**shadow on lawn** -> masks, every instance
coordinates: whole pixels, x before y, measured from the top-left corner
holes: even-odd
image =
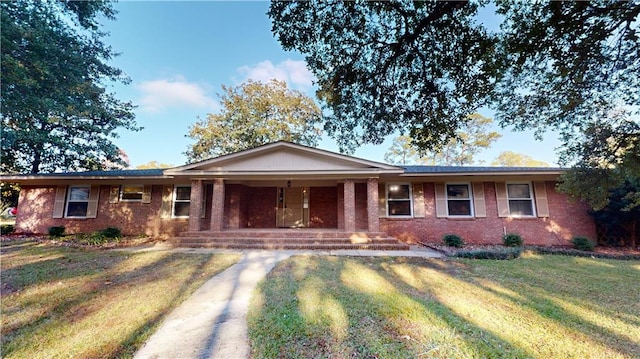
[[[466,269],[462,262],[403,258],[364,259],[325,257],[296,257],[279,265],[256,291],[258,317],[253,319],[251,333],[263,331],[267,334],[264,338],[251,334],[256,356],[276,357],[355,357],[359,358],[394,357],[401,353],[414,356],[461,357],[477,356],[514,357],[534,357],[544,354],[512,339],[497,326],[490,325],[466,312],[466,308],[443,296],[445,292],[452,297],[477,296],[481,306],[483,300],[490,306],[492,297],[513,309],[503,314],[498,307],[492,308],[498,316],[513,316],[527,311],[542,319],[540,323],[553,323],[556,333],[576,332],[575,338],[590,341],[630,358],[640,354],[640,344],[629,337],[567,311],[556,300],[563,299],[553,291],[553,281],[543,288],[543,295],[538,291],[523,289],[524,280],[518,281],[517,274],[503,273],[504,278],[486,278]],[[588,303],[591,311],[598,312],[602,311],[631,326],[638,323],[623,315],[615,315],[616,308],[607,309],[605,304],[590,303],[590,298],[582,293],[571,299],[576,306]],[[445,290],[448,284],[453,286],[454,282],[469,292],[457,293]],[[526,332],[514,333],[520,342],[527,339]],[[528,324],[516,321],[513,328],[526,329]],[[413,268],[414,273],[401,273],[400,268]],[[255,346],[266,342],[266,349],[262,352]],[[431,342],[425,342],[425,338],[431,338]]]
[[[11,254],[13,260],[23,263],[2,271],[2,282],[8,281],[10,286],[17,292],[12,299],[3,298],[3,308],[15,307],[19,310],[29,309],[30,306],[40,306],[40,310],[31,316],[23,317],[10,324],[3,319],[2,334],[3,356],[10,356],[17,348],[10,342],[20,336],[22,342],[36,342],[39,331],[48,325],[65,325],[70,322],[79,322],[102,310],[110,303],[110,297],[129,292],[135,288],[150,284],[165,276],[171,276],[173,267],[193,258],[188,254],[159,254],[149,262],[132,265],[127,265],[128,260],[139,255],[121,252],[107,252],[99,250],[83,250],[61,247],[30,245],[2,247],[3,264],[7,263],[6,258]],[[95,353],[110,357],[133,353],[160,321],[174,306],[168,306],[135,329],[122,343],[108,343],[109,348],[94,348]],[[178,289],[172,290],[170,302],[174,303],[176,298],[184,296],[193,280],[202,273],[202,268],[208,264],[209,259],[198,264]],[[44,288],[46,300],[42,300],[43,295],[41,291],[35,291],[29,295],[29,288],[51,283],[49,287]],[[96,323],[96,335],[100,335],[100,323]],[[151,300],[140,296],[139,301]]]
[[[560,303],[586,309],[594,313],[602,319],[609,316],[630,326],[637,325],[637,321],[626,318],[619,313],[620,307],[610,308],[606,302],[599,302],[590,291],[595,289],[582,290],[578,284],[582,280],[588,283],[601,281],[605,278],[627,277],[628,282],[622,282],[615,286],[619,292],[612,296],[618,295],[634,298],[633,290],[622,289],[622,287],[634,283],[633,274],[626,276],[614,271],[631,265],[625,261],[612,264],[607,268],[597,260],[582,264],[591,267],[582,272],[573,261],[562,258],[555,258],[562,266],[555,262],[553,266],[533,272],[525,270],[519,271],[518,268],[528,268],[527,259],[519,259],[514,273],[513,266],[506,267],[516,262],[504,261],[505,266],[500,278],[494,277],[486,278],[471,271],[450,271],[451,267],[461,264],[455,261],[445,263],[446,267],[442,267],[443,262],[435,261],[426,262],[414,259],[398,259],[418,267],[430,267],[440,272],[446,272],[454,280],[460,280],[476,288],[476,295],[484,297],[486,293],[502,299],[506,302],[515,304],[519,307],[532,312],[539,317],[554,323],[558,327],[579,334],[573,338],[595,343],[624,356],[635,357],[640,353],[640,343],[621,332],[615,332],[593,320],[589,320],[562,307]],[[384,272],[389,281],[397,283],[402,279],[395,276],[388,270]],[[575,275],[579,277],[564,278],[568,283],[562,284],[559,275]],[[611,297],[613,293],[597,293],[606,297]],[[528,288],[527,283],[538,283]],[[425,292],[431,292],[425,282],[427,288]],[[497,331],[496,335],[503,335]]]
[[[497,357],[509,352],[513,356],[526,357],[531,355],[526,350],[495,335],[466,320],[444,305],[436,301],[417,299],[403,295],[407,289],[400,279],[388,273],[375,270],[379,263],[374,259],[371,266],[352,259],[320,259],[316,257],[308,257],[303,259],[295,258],[276,268],[267,280],[274,286],[264,291],[264,283],[257,293],[264,304],[259,322],[252,322],[254,326],[268,334],[269,338],[253,338],[255,342],[264,342],[268,347],[264,353],[253,352],[258,357],[326,357],[353,358],[414,357],[425,355],[445,357],[476,356],[480,353],[492,353]],[[433,340],[428,343],[424,342],[420,330],[437,321],[437,327],[432,330]],[[352,276],[354,281],[340,285],[336,282]],[[463,343],[462,348],[449,343],[455,338]],[[279,280],[278,276],[291,275],[293,281]],[[321,309],[329,303],[329,309]],[[430,298],[429,293],[421,293]]]
[[[523,296],[512,295],[505,291],[501,291],[489,286],[473,277],[464,277],[467,282],[506,300],[533,311],[542,317],[554,322],[560,326],[568,327],[583,334],[590,341],[600,344],[629,357],[637,357],[640,352],[640,338],[633,339],[615,332],[593,320],[588,320],[562,307],[559,303],[564,302],[569,305],[579,306],[597,314],[601,321],[606,316],[622,322],[632,327],[640,325],[640,321],[636,318],[624,316],[621,312],[619,307],[612,308],[594,298],[586,293],[573,298],[566,298],[565,289],[556,281],[544,286],[537,287],[522,293],[522,287],[512,280],[499,282],[500,286],[514,292],[519,291]],[[591,273],[599,273],[599,276],[587,279],[587,281],[596,281],[613,276],[611,268],[605,268],[595,259],[589,265],[593,267]],[[629,275],[629,283],[619,283],[616,293],[597,293],[598,295],[613,296],[621,296],[628,295],[630,298],[634,296],[633,292],[622,293],[628,289],[621,287],[626,284],[632,287],[636,279]],[[617,265],[623,267],[630,266],[628,261],[618,261]],[[564,273],[575,270],[575,268],[562,269]],[[569,266],[574,264],[568,261],[564,262]]]

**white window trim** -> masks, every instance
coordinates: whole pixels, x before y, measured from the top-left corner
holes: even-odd
[[[138,184],[130,184],[128,185],[120,185],[119,196],[119,201],[124,202],[142,202],[144,195],[144,185]],[[124,187],[141,187],[142,190],[140,199],[123,199]]]
[[[449,183],[445,183],[445,191],[446,207],[447,217],[458,218],[475,218],[474,207],[473,194],[473,190],[472,186],[470,182],[453,182]],[[470,205],[470,215],[455,215],[449,214],[449,200],[462,201],[468,201]],[[466,185],[468,190],[469,197],[467,199],[455,198],[448,198],[448,185]]]
[[[411,183],[403,182],[389,182],[391,183],[386,183],[385,187],[386,211],[386,216],[389,218],[413,218],[413,212],[414,214],[413,205],[413,189]],[[390,202],[402,201],[406,201],[406,199],[398,200],[394,200],[389,198],[389,187],[395,185],[404,185],[408,186],[409,190],[410,214],[408,215],[394,215],[389,213],[389,206]]]
[[[507,203],[507,207],[509,211],[509,217],[520,218],[536,218],[537,214],[534,195],[534,190],[533,186],[531,182],[505,182],[505,188]],[[510,200],[529,200],[531,203],[532,211],[532,215],[526,215],[512,214],[511,211]],[[529,189],[530,198],[513,198],[509,197],[509,188],[508,190],[510,184],[514,184],[518,185],[527,184]]]
[[[86,202],[87,204],[87,213],[88,211],[88,207],[91,196],[91,186],[89,185],[70,185],[67,189],[66,199],[65,203],[64,212],[64,217],[67,218],[88,218],[86,212],[84,216],[69,216],[68,213],[69,206],[72,189],[73,188],[88,188],[89,190],[89,195],[86,201],[72,201],[75,202]]]
[[[177,184],[179,185],[174,185],[173,190],[172,198],[171,217],[174,218],[189,218],[189,216],[176,216],[175,213],[175,206],[176,202],[177,202],[183,203],[188,202],[190,205],[191,199],[187,200],[178,200],[176,199],[177,195],[177,189],[180,187],[187,187],[191,188],[191,184]]]

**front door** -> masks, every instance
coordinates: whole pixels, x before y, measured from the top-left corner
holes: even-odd
[[[305,218],[305,214],[308,209],[307,190],[302,187],[283,187],[278,189],[277,217],[276,222],[277,227],[295,228],[304,227],[308,224]]]

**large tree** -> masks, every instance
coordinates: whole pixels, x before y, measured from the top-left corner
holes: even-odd
[[[628,118],[628,113],[621,111],[614,111],[606,120],[594,123],[587,127],[582,134],[576,134],[577,140],[570,146],[566,146],[561,154],[561,161],[565,162],[575,160],[575,165],[563,176],[564,180],[559,189],[575,197],[586,200],[594,209],[599,210],[610,205],[610,193],[620,188],[637,188],[625,186],[630,182],[636,183],[640,177],[640,123]],[[635,207],[640,207],[640,192],[632,191],[627,194],[628,210]]]
[[[502,151],[491,163],[492,166],[515,167],[549,167],[548,163],[543,161],[537,160],[532,157],[528,155],[511,151]]]
[[[336,139],[342,151],[349,151],[364,143],[381,143],[386,135],[398,132],[409,135],[418,148],[430,149],[445,145],[451,139],[456,137],[456,132],[485,101],[497,78],[495,59],[496,40],[475,19],[478,5],[474,3],[454,2],[389,2],[298,1],[294,2],[272,2],[268,15],[272,20],[274,34],[286,50],[297,50],[305,54],[308,67],[317,78],[318,95],[325,111],[325,129]]]
[[[419,154],[419,153],[413,145],[411,137],[402,135],[394,138],[391,147],[384,153],[384,159],[387,163],[397,165],[411,165],[422,164],[424,163],[423,159]]]
[[[218,95],[222,108],[219,113],[209,114],[206,119],[200,120],[192,125],[187,136],[196,141],[185,154],[192,162],[256,147],[268,143],[282,140],[312,146],[317,145],[322,131],[317,127],[321,120],[321,112],[313,100],[299,91],[288,89],[285,82],[276,80],[266,83],[250,81],[235,87],[222,86],[223,93]]]
[[[492,143],[502,136],[498,133],[490,130],[493,120],[476,113],[470,115],[468,120],[460,130],[456,132],[456,137],[451,139],[438,150],[426,151],[417,151],[413,145],[413,139],[407,136],[400,136],[395,138],[392,146],[385,154],[385,160],[390,163],[399,164],[407,164],[411,163],[433,165],[443,165],[447,166],[456,165],[461,166],[474,164],[476,161],[476,157],[481,151],[490,147]]]
[[[107,64],[116,53],[102,40],[106,34],[100,30],[99,18],[114,19],[115,12],[110,1],[91,1],[81,2],[46,0],[0,1],[1,19],[1,56],[2,150],[1,171],[38,173],[62,170],[79,170],[102,169],[107,165],[124,165],[119,150],[112,141],[118,129],[137,130],[131,103],[121,101],[105,90],[107,82],[128,82],[122,71]]]
[[[538,135],[550,130],[560,135],[565,144],[565,164],[575,165],[579,168],[593,169],[574,148],[584,145],[581,134],[603,125],[616,127],[612,112],[621,109],[635,126],[640,122],[640,49],[639,29],[640,0],[540,1],[495,0],[475,2],[416,1],[356,2],[329,1],[323,2],[273,2],[268,13],[272,21],[272,30],[285,49],[295,49],[305,54],[308,65],[318,80],[318,96],[329,113],[325,127],[347,148],[366,142],[378,143],[387,135],[396,131],[409,134],[418,150],[433,150],[447,143],[467,121],[467,115],[487,104],[496,110],[495,117],[502,126],[536,130]],[[637,129],[626,126],[623,131],[612,131],[613,142],[627,142],[629,148],[640,148],[640,137]],[[491,33],[485,29],[478,14],[478,7],[493,5],[497,12],[489,21],[502,22],[499,30]],[[636,173],[635,161],[624,160],[625,152],[610,153],[617,158],[616,172]],[[569,182],[578,177],[565,177]]]

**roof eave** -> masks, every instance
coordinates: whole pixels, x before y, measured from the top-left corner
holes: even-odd
[[[542,176],[547,175],[558,176],[567,171],[561,170],[554,170],[552,171],[506,171],[502,172],[490,171],[467,171],[445,172],[406,172],[399,175],[402,177],[440,177],[463,176]]]

